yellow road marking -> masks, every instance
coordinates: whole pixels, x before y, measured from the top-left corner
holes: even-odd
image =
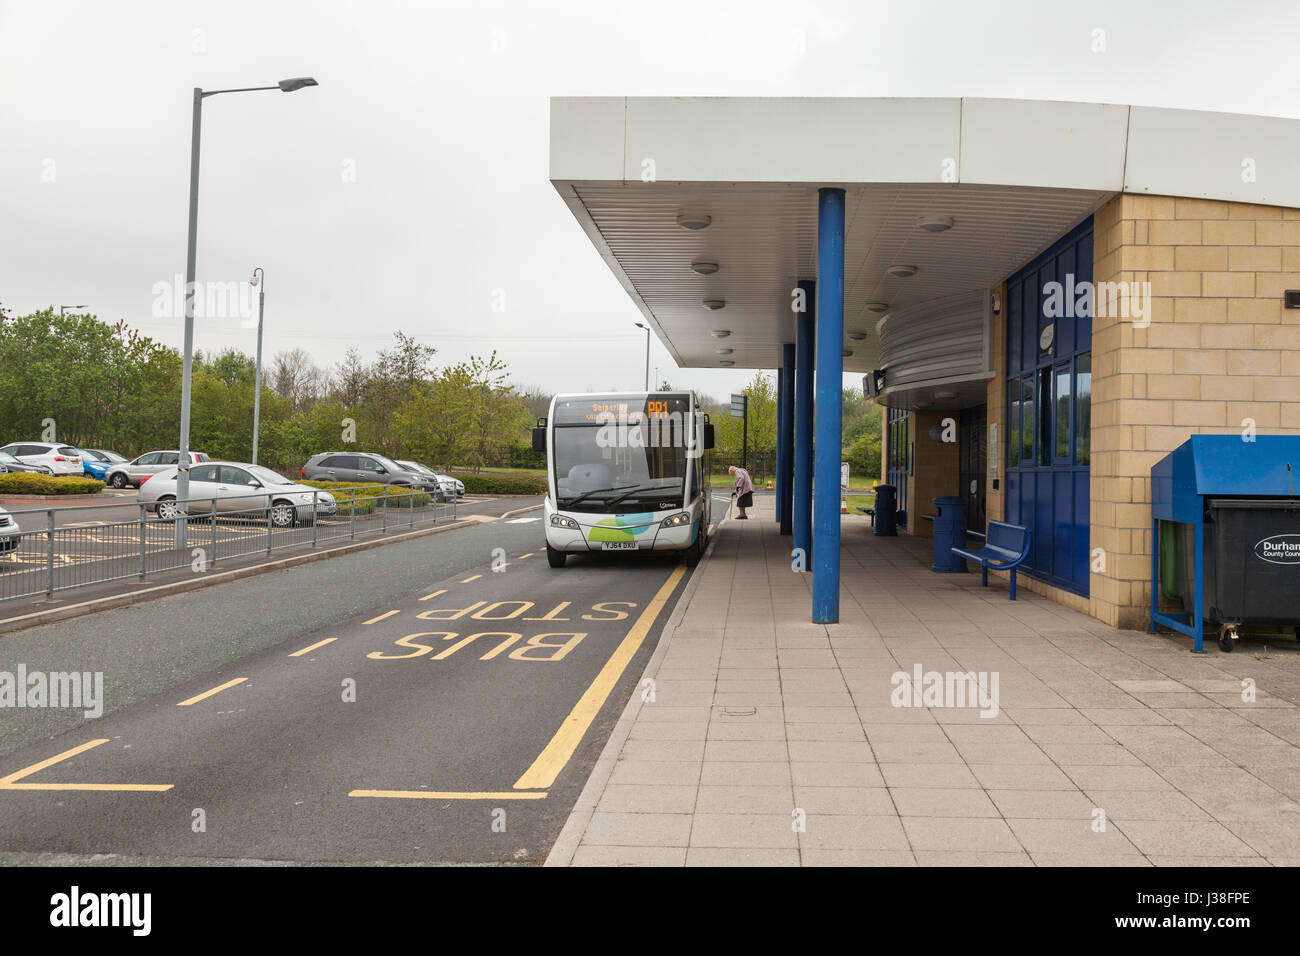
[[[394,615],[399,614],[400,610],[395,609],[387,612],[362,623],[368,625],[376,623]]]
[[[57,763],[61,762],[88,750],[108,742],[107,737],[93,740],[30,766],[0,779],[0,784],[9,784],[31,775]]]
[[[525,553],[520,555],[518,560],[526,559],[534,555],[531,553]]]
[[[420,601],[425,601],[446,593],[446,589],[440,589],[417,599]]]
[[[245,677],[234,679],[200,694],[181,702],[176,706],[189,706],[208,698],[224,690],[242,683],[249,679]]]
[[[517,791],[550,787],[576,750],[587,730],[645,638],[654,622],[687,570],[679,565],[671,574],[585,692],[541,754],[513,786]]]
[[[18,783],[14,784],[0,784],[0,790],[57,791],[135,792],[163,792],[172,789],[174,785],[97,784],[78,783]]]
[[[0,779],[0,790],[59,791],[113,791],[160,792],[172,789],[172,785],[114,784],[62,783],[21,783],[17,782],[42,770],[108,742],[109,738],[100,738],[88,742],[8,775]]]
[[[530,792],[526,793],[508,792],[444,792],[397,790],[371,790],[359,789],[349,792],[349,797],[364,797],[410,799],[480,800],[499,800],[544,799],[549,795],[545,792]]]
[[[477,574],[469,577],[458,583],[469,583],[482,577],[482,574]]]
[[[316,649],[324,646],[337,640],[337,638],[327,638],[315,643],[295,652],[291,653],[287,656],[294,657],[302,656]]]

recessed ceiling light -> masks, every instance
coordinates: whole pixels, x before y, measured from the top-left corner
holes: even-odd
[[[720,360],[718,365],[725,366],[734,366],[735,362],[731,360]]]
[[[916,265],[893,265],[888,267],[887,272],[890,276],[900,278],[911,277],[918,271]]]
[[[711,218],[709,215],[697,212],[682,212],[676,217],[676,221],[679,226],[691,230],[701,230],[708,227],[711,223]]]
[[[731,330],[725,329],[716,329],[711,331],[712,337],[720,339],[728,337],[731,335]]]
[[[852,349],[844,349],[842,353],[843,357],[850,357],[854,354]]]
[[[728,355],[733,354],[734,350],[730,348],[719,348],[715,349],[715,353],[719,355]]]
[[[927,409],[933,406],[933,402],[927,401],[917,401],[914,406],[919,409]]]
[[[719,264],[712,262],[693,262],[691,265],[691,270],[700,275],[713,275],[719,271]]]
[[[956,398],[956,393],[951,391],[938,391],[934,393],[935,399],[945,401]]]
[[[866,310],[874,313],[881,314],[887,312],[889,308],[888,303],[880,302],[868,302],[865,306]]]
[[[723,309],[727,303],[722,299],[707,299],[702,302],[704,308],[711,311],[715,311]]]
[[[916,224],[918,228],[926,232],[935,233],[946,231],[952,228],[954,220],[950,217],[938,216],[926,216],[918,219]]]
[[[861,341],[867,339],[867,332],[854,330],[848,332],[848,338],[855,341]]]

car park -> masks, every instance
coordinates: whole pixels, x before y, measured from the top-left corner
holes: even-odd
[[[52,475],[83,475],[82,459],[77,449],[67,445],[49,442],[15,442],[0,448],[0,452],[6,452],[27,464],[38,464],[47,467]]]
[[[148,452],[131,461],[113,465],[106,470],[104,479],[110,486],[120,489],[130,485],[138,488],[150,477],[179,465],[179,453],[176,449]],[[191,465],[210,461],[210,457],[204,453],[190,451]]]
[[[26,463],[5,451],[0,451],[0,474],[7,473],[30,473],[46,475],[53,475],[52,469],[44,465]]]
[[[97,449],[83,449],[78,449],[81,455],[83,468],[85,476],[100,480],[104,480],[107,471],[115,465],[128,463],[128,459],[114,452]]]
[[[269,512],[271,524],[277,527],[289,527],[295,524],[311,524],[319,517],[328,517],[337,514],[337,500],[328,492],[298,484],[262,466],[248,463],[207,461],[190,467],[188,514],[209,514],[215,509],[218,514],[236,515],[241,513],[262,519]],[[163,520],[172,521],[181,513],[177,500],[177,469],[173,467],[151,476],[139,492],[136,500]]]
[[[434,476],[407,469],[385,456],[371,453],[332,452],[315,455],[302,467],[301,476],[307,480],[322,481],[359,482],[412,487],[437,494],[442,487]]]
[[[8,554],[14,551],[19,547],[21,538],[21,530],[16,521],[6,509],[0,507],[0,555]]]

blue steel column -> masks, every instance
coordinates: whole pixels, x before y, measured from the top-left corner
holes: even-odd
[[[783,406],[786,372],[783,366],[777,369],[776,402],[775,490],[774,506],[775,518],[779,525],[783,518],[784,490],[784,444],[783,435],[784,419]]]
[[[796,316],[796,355],[794,423],[792,527],[792,557],[800,570],[811,570],[812,536],[812,499],[814,367],[816,286],[812,280],[799,280],[798,287],[803,290],[805,310]]]
[[[785,343],[783,347],[783,366],[778,380],[779,396],[779,437],[777,482],[780,529],[782,535],[792,534],[794,415],[795,347],[794,343]]]
[[[840,471],[842,435],[843,325],[845,192],[837,188],[819,189],[817,261],[818,307],[816,313],[817,370],[816,395],[813,524],[813,583],[812,622],[817,623],[836,623],[839,615],[840,559]]]

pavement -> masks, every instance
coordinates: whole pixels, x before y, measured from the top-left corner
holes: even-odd
[[[843,517],[840,623],[809,624],[811,576],[790,570],[789,541],[776,531],[770,495],[759,495],[750,521],[725,521],[667,623],[641,684],[621,715],[546,865],[666,865],[1292,866],[1300,864],[1300,653],[1293,640],[1241,641],[1236,653],[1191,653],[1191,638],[1114,629],[1022,588],[1011,603],[1004,578],[932,573],[930,540],[875,536],[863,516]],[[983,683],[970,687],[955,676],[968,673]]]

